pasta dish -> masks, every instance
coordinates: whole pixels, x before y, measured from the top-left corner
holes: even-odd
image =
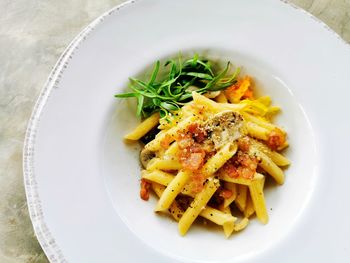
[[[271,177],[278,186],[284,183],[284,173],[282,169],[290,164],[289,160],[280,153],[288,144],[285,130],[272,123],[274,116],[280,111],[279,107],[271,106],[271,97],[265,96],[256,98],[254,93],[255,89],[253,79],[248,76],[241,76],[238,67],[230,76],[230,63],[221,71],[217,71],[213,62],[200,58],[196,56],[184,62],[169,61],[165,64],[170,69],[165,79],[157,79],[161,63],[157,62],[148,82],[131,79],[133,92],[116,95],[116,97],[136,97],[138,104],[138,115],[143,116],[143,121],[131,132],[126,135],[124,139],[142,142],[143,146],[139,157],[142,165],[140,197],[148,201],[151,189],[159,199],[155,208],[156,212],[167,213],[177,221],[180,235],[185,235],[198,216],[222,226],[226,238],[236,231],[244,230],[254,214],[262,224],[268,223],[268,214],[264,196],[264,188],[265,178]]]

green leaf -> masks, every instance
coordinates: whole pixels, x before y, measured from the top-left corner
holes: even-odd
[[[153,104],[156,106],[161,106],[161,100],[157,98],[153,98],[155,99],[152,99]]]
[[[189,72],[186,72],[188,73],[183,73],[183,75],[197,77],[202,79],[211,80],[214,78],[210,75],[205,73]]]
[[[183,95],[182,95],[179,100],[179,101],[183,101],[188,99],[192,97],[192,93],[187,93]]]
[[[161,101],[160,106],[163,108],[169,111],[175,111],[179,109],[179,107],[175,104],[170,103],[166,102],[162,102]]]
[[[165,118],[167,115],[168,114],[166,110],[162,109],[159,110],[160,118]]]
[[[155,65],[150,79],[148,83],[149,86],[153,84],[156,79],[157,75],[158,74],[160,65],[160,61],[158,60]]]
[[[144,97],[142,96],[138,96],[137,99],[137,104],[138,102],[137,107],[137,113],[136,111],[137,116],[141,116],[142,110],[143,109]]]
[[[148,91],[151,92],[155,92],[154,88],[151,85],[147,84],[144,82],[140,80],[132,78],[129,78],[132,84],[133,83],[134,83],[139,86],[143,89]]]
[[[214,87],[214,86],[219,80],[225,76],[229,68],[230,64],[230,62],[228,62],[224,70],[221,72],[210,81],[203,89],[203,90],[207,90],[211,91]]]
[[[169,74],[169,79],[173,79],[175,77],[177,69],[175,61],[171,61],[171,68]]]
[[[120,93],[122,94],[118,94],[114,95],[114,97],[118,98],[122,98],[137,97],[138,95],[138,93]]]
[[[231,77],[227,79],[226,77],[226,79],[224,78],[220,80],[220,83],[230,83],[234,81],[235,81],[236,77],[238,76],[240,72],[240,68],[238,68],[240,67],[236,68],[235,72],[233,73]]]
[[[198,55],[196,52],[195,54],[192,61],[192,65],[195,66],[196,66],[198,59]]]

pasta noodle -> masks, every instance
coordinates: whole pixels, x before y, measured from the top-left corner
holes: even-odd
[[[186,171],[180,171],[174,179],[170,182],[161,196],[159,200],[155,209],[155,211],[166,211],[175,199],[176,197],[181,191],[189,179],[190,177],[190,173]]]
[[[268,221],[268,216],[266,207],[265,202],[263,190],[261,186],[262,183],[255,179],[249,187],[250,193],[254,207],[254,209],[259,220],[265,225]],[[264,179],[259,179],[262,180]]]
[[[203,207],[205,207],[219,186],[219,180],[215,179],[211,180],[209,180],[202,191],[198,194],[196,196],[181,218],[178,225],[179,231],[181,235],[185,235],[188,230],[194,221],[200,213]]]
[[[223,224],[223,228],[226,238],[230,237],[234,230],[235,222],[237,219],[238,218],[234,217],[234,221],[228,221]],[[228,215],[232,215],[231,212],[231,210],[229,206],[221,208],[223,209],[221,210]]]
[[[137,141],[138,140],[145,135],[159,123],[159,115],[157,112],[146,119],[141,123],[130,133],[126,135],[125,136],[124,138],[129,140],[133,140]]]
[[[230,204],[236,199],[237,193],[237,184],[232,183],[228,182],[224,182],[224,187],[229,190],[231,191],[232,195],[229,197],[224,199],[223,207],[225,207],[223,208],[229,207]]]
[[[246,185],[238,185],[237,198],[236,196],[235,202],[236,206],[243,212],[245,209],[247,200],[248,188]]]

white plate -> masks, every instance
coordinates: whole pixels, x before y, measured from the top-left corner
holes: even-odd
[[[283,2],[269,0],[229,1],[141,0],[129,2],[108,12],[89,25],[68,47],[55,67],[39,98],[29,124],[24,151],[24,176],[29,209],[36,234],[46,254],[52,262],[186,262],[294,262],[298,261],[341,262],[350,257],[350,215],[347,204],[350,179],[347,168],[350,130],[349,119],[350,48],[323,24],[304,12]],[[126,87],[129,78],[147,70],[154,60],[175,56],[179,50],[188,54],[196,51],[215,59],[230,60],[255,78],[262,93],[271,95],[275,104],[282,105],[283,111],[278,122],[288,130],[291,146],[287,154],[293,163],[286,173],[287,179],[283,186],[272,188],[266,193],[270,217],[269,225],[264,226],[253,220],[247,229],[227,240],[217,228],[209,229],[199,224],[195,225],[185,237],[179,237],[175,222],[153,213],[154,201],[145,202],[139,199],[139,173],[137,147],[125,145],[121,137],[136,124],[131,102],[117,100],[112,96]]]

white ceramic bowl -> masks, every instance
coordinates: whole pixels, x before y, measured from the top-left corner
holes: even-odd
[[[350,256],[350,229],[348,225],[350,214],[345,207],[350,180],[345,165],[348,161],[349,131],[348,110],[350,54],[349,46],[323,24],[304,12],[283,2],[270,0],[228,1],[177,1],[141,0],[128,2],[103,15],[86,28],[68,47],[55,67],[36,105],[28,127],[24,152],[24,171],[26,191],[31,218],[40,243],[52,262],[162,262],[294,262],[298,260],[343,261]],[[154,214],[155,198],[146,203],[139,198],[139,184],[138,145],[126,145],[121,138],[137,124],[133,102],[116,100],[113,95],[124,90],[130,77],[149,70],[154,60],[175,57],[178,51],[191,55],[194,51],[213,59],[229,60],[255,78],[261,94],[271,95],[273,102],[284,109],[277,122],[288,131],[291,148],[286,153],[293,163],[287,172],[284,186],[267,188],[266,196],[271,221],[265,226],[253,219],[247,229],[227,240],[218,229],[196,224],[184,238],[177,234],[177,224],[166,217]]]

